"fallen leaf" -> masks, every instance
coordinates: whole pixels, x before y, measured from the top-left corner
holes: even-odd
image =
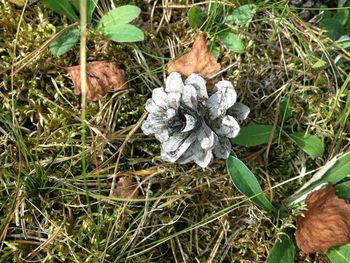
[[[133,178],[129,176],[124,176],[126,177],[121,177],[117,183],[115,188],[113,192],[113,196],[123,198],[136,198],[138,195],[138,184],[135,182],[134,182]]]
[[[204,34],[199,34],[196,38],[193,45],[192,50],[182,56],[174,61],[169,65],[167,71],[169,75],[172,72],[178,72],[187,77],[193,73],[201,74],[200,75],[205,78],[208,78],[219,72],[221,68],[220,64],[216,60],[216,59],[209,50],[205,42]]]
[[[325,252],[331,247],[345,243],[350,240],[350,205],[344,200],[337,197],[335,193],[335,188],[332,184],[328,184],[326,188],[310,193],[305,200],[308,210],[304,212],[304,216],[298,216],[296,220],[297,229],[296,230],[296,242],[298,247],[305,253],[321,252]]]
[[[125,74],[123,70],[117,67],[115,63],[103,61],[95,61],[87,63],[86,67],[87,79],[87,92],[86,96],[87,100],[91,101],[95,101],[99,100],[102,96],[109,92],[125,89],[126,87],[126,81]],[[76,66],[68,67],[66,68],[73,82],[74,86],[74,95],[80,95],[81,93],[80,69],[80,65]]]

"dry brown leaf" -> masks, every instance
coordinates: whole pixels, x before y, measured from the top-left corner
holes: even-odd
[[[195,40],[191,51],[190,51],[174,61],[168,66],[168,75],[172,72],[178,72],[187,77],[193,73],[199,73],[203,78],[208,78],[220,71],[221,67],[219,63],[217,62],[215,58],[211,53],[206,45],[204,35],[202,34],[197,36]]]
[[[113,192],[113,196],[123,198],[136,198],[138,195],[138,184],[135,182],[134,182],[133,178],[129,176],[124,176],[126,177],[121,177],[117,183],[115,188]]]
[[[124,71],[116,66],[115,63],[103,61],[95,61],[87,63],[86,69],[87,77],[87,93],[86,98],[90,101],[95,101],[99,100],[102,96],[109,92],[125,89],[126,87],[126,80]],[[74,84],[74,92],[76,96],[81,94],[80,67],[80,65],[76,65],[78,66],[67,67],[68,72]]]
[[[337,197],[335,193],[335,187],[330,183],[326,188],[311,193],[306,197],[307,210],[304,214],[304,216],[298,216],[296,220],[297,224],[296,237],[297,246],[305,253],[321,252],[325,252],[331,247],[345,243],[350,240],[350,205],[344,200]]]

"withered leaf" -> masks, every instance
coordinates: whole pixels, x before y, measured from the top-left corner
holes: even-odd
[[[328,184],[326,188],[310,193],[305,200],[307,205],[308,210],[304,212],[304,216],[298,216],[296,220],[297,225],[296,234],[296,242],[298,247],[305,253],[321,252],[325,252],[331,247],[345,243],[350,240],[350,205],[346,203],[346,201],[337,197],[335,193],[335,188],[332,184]]]
[[[167,71],[169,75],[172,72],[178,72],[183,75],[187,77],[193,73],[196,73],[200,75],[205,78],[208,78],[220,71],[221,67],[219,63],[217,62],[215,58],[211,53],[206,45],[204,35],[200,33],[196,38],[193,45],[192,50],[185,54],[168,65],[168,69]]]
[[[128,176],[123,176],[125,177],[120,177],[113,192],[113,196],[123,198],[136,198],[138,195],[138,184],[135,182],[134,181],[132,177]]]
[[[86,96],[87,100],[91,101],[95,101],[99,100],[102,96],[109,92],[125,89],[126,87],[126,79],[125,74],[123,70],[117,67],[115,63],[103,61],[95,61],[87,63],[86,69],[87,77],[87,92]],[[80,65],[76,65],[78,66],[67,67],[68,72],[73,82],[74,86],[74,95],[81,95]]]

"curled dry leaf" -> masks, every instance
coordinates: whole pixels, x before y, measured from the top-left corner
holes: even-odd
[[[134,181],[132,177],[128,176],[125,176],[120,178],[113,192],[113,196],[123,198],[136,198],[138,195],[138,184]]]
[[[116,66],[115,63],[103,61],[95,61],[87,63],[86,69],[87,77],[87,93],[86,98],[91,101],[95,101],[99,100],[102,96],[109,92],[125,89],[126,87],[126,80],[124,71]],[[81,65],[76,65],[78,66],[67,67],[68,72],[73,82],[74,86],[74,92],[76,96],[81,94],[80,66]]]
[[[178,72],[187,77],[193,73],[196,73],[200,75],[205,78],[208,78],[220,71],[221,67],[219,63],[217,62],[215,58],[211,53],[206,45],[204,35],[202,34],[197,36],[195,40],[191,51],[190,51],[174,61],[168,66],[168,75],[172,72]]]
[[[344,200],[337,197],[335,193],[335,187],[330,183],[326,188],[310,193],[305,200],[307,205],[308,210],[304,212],[304,216],[298,216],[296,220],[297,224],[296,235],[296,241],[299,248],[306,253],[321,252],[325,252],[331,247],[345,243],[350,240],[350,205]]]

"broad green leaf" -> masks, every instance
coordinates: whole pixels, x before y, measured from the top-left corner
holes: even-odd
[[[247,197],[258,206],[263,209],[267,211],[275,211],[275,209],[263,192],[254,174],[247,168],[243,162],[233,156],[229,156],[226,163],[228,172],[234,184],[239,191]]]
[[[271,250],[268,255],[266,263],[294,263],[295,252],[296,248],[294,242],[291,237],[284,235],[282,235],[281,239],[276,242]]]
[[[338,197],[345,199],[350,200],[350,181],[349,181],[336,185],[336,193]]]
[[[347,9],[341,9],[337,10],[337,11],[334,17],[334,19],[335,19],[340,22],[343,26],[345,26],[348,20],[349,16],[349,10]]]
[[[106,26],[102,32],[108,39],[109,39],[116,42],[132,42],[143,41],[144,39],[144,33],[138,28],[137,27],[130,24],[118,24],[116,25],[111,25],[107,27]]]
[[[261,125],[257,124],[259,125],[253,125],[242,127],[241,126],[240,132],[238,136],[232,139],[232,143],[249,147],[250,146],[255,146],[263,144],[268,143],[270,135],[272,131],[273,127],[272,125]],[[275,139],[277,135],[275,131],[274,137]]]
[[[99,0],[86,0],[87,8],[87,22],[90,23],[91,23],[93,13],[98,4]],[[80,1],[82,0],[71,0],[71,2],[78,11],[80,10]]]
[[[282,97],[279,104],[280,116],[280,121],[288,119],[291,115],[292,112],[290,106],[289,108],[289,103],[288,99],[283,97],[283,99]]]
[[[243,53],[244,51],[244,45],[243,43],[237,35],[232,32],[228,31],[226,31],[219,34],[218,33],[218,38],[226,47],[228,49],[237,53]]]
[[[233,23],[237,25],[243,25],[249,23],[252,18],[256,12],[257,10],[257,6],[254,4],[246,4],[248,5],[243,5],[234,10],[233,11],[232,13],[227,16],[226,21],[226,22]]]
[[[332,248],[329,251],[328,249],[327,255],[331,262],[334,263],[350,263],[350,243],[346,244]]]
[[[140,8],[137,7],[132,5],[123,5],[125,6],[118,7],[110,11],[101,18],[98,24],[97,29],[101,31],[103,31],[107,28],[120,25],[122,24],[126,24],[138,17],[141,12]]]
[[[319,26],[327,31],[326,33],[331,39],[336,40],[340,38],[345,32],[343,25],[337,19],[333,18],[325,18],[320,21]]]
[[[194,28],[199,27],[202,25],[205,20],[205,17],[199,8],[195,6],[194,6],[190,8],[187,15],[188,22],[190,26]]]
[[[75,21],[79,21],[79,18],[75,12],[73,7],[69,0],[42,0],[42,3],[49,7],[52,10],[57,13],[61,15],[67,16],[70,20]]]
[[[72,28],[62,33],[62,35],[57,38],[49,47],[50,52],[55,56],[60,56],[64,54],[69,51],[72,47],[76,45],[76,44],[79,40],[80,36],[80,32],[78,28]]]
[[[319,157],[323,155],[324,149],[324,145],[322,141],[317,137],[313,135],[305,135],[305,132],[297,132],[289,134],[288,134],[290,137],[304,152],[313,157]]]

